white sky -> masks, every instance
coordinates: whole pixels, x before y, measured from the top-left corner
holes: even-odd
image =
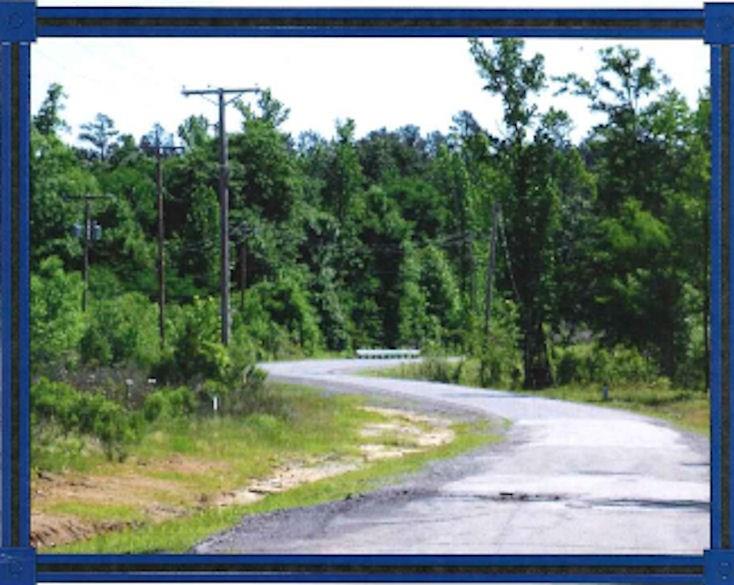
[[[215,106],[197,97],[183,98],[180,88],[267,86],[292,112],[284,128],[295,135],[308,128],[332,137],[336,119],[355,118],[359,135],[384,126],[391,129],[410,123],[418,125],[424,133],[433,130],[448,131],[452,116],[461,110],[470,110],[484,127],[494,132],[499,126],[500,100],[482,91],[482,83],[468,51],[468,41],[462,39],[43,39],[33,46],[32,107],[35,113],[51,81],[62,83],[68,95],[64,116],[73,128],[68,140],[74,140],[80,125],[102,111],[114,119],[120,130],[140,137],[157,121],[173,133],[183,119],[192,114],[203,114],[213,121],[217,115]],[[639,47],[644,56],[652,57],[692,105],[700,89],[708,83],[708,49],[700,41],[645,41],[624,44]],[[559,75],[573,71],[590,77],[599,61],[595,51],[616,41],[526,40],[526,53],[544,53],[548,75]],[[583,100],[569,97],[554,98],[547,92],[542,107],[553,104],[570,112],[576,125],[575,138],[583,134],[594,122]],[[463,1],[461,6],[554,7],[579,5],[575,2],[500,3]],[[162,1],[154,5],[263,5],[267,3]],[[152,5],[152,3],[115,1],[78,2],[76,5]],[[647,2],[648,7],[698,7],[694,2]],[[231,108],[228,114],[228,128],[237,128],[239,115]],[[306,2],[283,0],[269,5],[314,5]],[[593,2],[594,7],[624,7],[623,3]],[[360,4],[320,1],[319,6]],[[69,3],[46,0],[41,6],[64,5]],[[380,6],[401,6],[401,2],[382,2]],[[423,0],[421,6],[448,4]]]

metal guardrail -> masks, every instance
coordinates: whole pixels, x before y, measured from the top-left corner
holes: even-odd
[[[420,357],[420,349],[357,349],[356,354],[359,359],[416,359]]]

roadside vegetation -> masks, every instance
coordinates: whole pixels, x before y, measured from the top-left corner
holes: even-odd
[[[586,403],[632,411],[666,420],[683,429],[706,435],[710,432],[710,407],[707,393],[694,388],[674,387],[668,378],[659,375],[654,366],[635,352],[619,347],[608,350],[595,344],[580,344],[551,352],[554,377],[558,385],[530,392],[508,379],[501,380],[496,384],[483,382],[481,374],[481,363],[476,359],[462,359],[432,356],[420,361],[384,368],[364,369],[363,374],[392,378],[404,378],[528,393],[538,396]]]
[[[206,536],[236,524],[244,515],[353,497],[417,469],[434,459],[451,456],[498,439],[497,430],[480,423],[459,423],[388,408],[366,407],[364,398],[355,396],[324,396],[317,390],[304,387],[266,384],[259,392],[261,401],[249,415],[206,417],[185,412],[144,422],[137,430],[142,439],[129,445],[125,461],[104,462],[102,449],[78,453],[65,460],[67,472],[60,475],[46,471],[34,477],[34,544],[46,552],[184,552]]]

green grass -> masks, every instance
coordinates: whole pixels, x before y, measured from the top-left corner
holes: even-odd
[[[60,502],[48,507],[48,511],[55,514],[60,514],[74,516],[81,519],[99,522],[129,522],[140,521],[144,518],[141,511],[133,506],[123,505],[107,504],[96,502],[92,505],[85,503],[70,501],[66,502]]]
[[[499,440],[486,423],[460,423],[453,426],[456,437],[453,442],[429,451],[407,455],[401,458],[377,461],[359,470],[309,484],[305,484],[287,492],[271,495],[251,505],[204,510],[187,517],[149,525],[137,529],[101,535],[92,539],[57,548],[53,552],[76,553],[123,553],[184,552],[208,536],[236,525],[244,516],[284,509],[313,505],[342,499],[352,494],[363,493],[377,488],[405,474],[419,470],[430,461],[452,457],[489,443]]]
[[[110,494],[110,503],[96,509],[85,502],[83,493],[62,491],[53,497],[40,498],[33,503],[34,512],[73,516],[86,521],[110,520],[133,521],[135,526],[89,539],[55,547],[46,552],[124,552],[185,551],[207,536],[236,524],[244,515],[339,500],[351,493],[367,491],[390,479],[415,470],[434,459],[449,457],[498,438],[485,424],[454,424],[455,440],[447,445],[393,459],[372,462],[355,471],[297,487],[287,492],[270,495],[251,505],[202,508],[201,501],[249,485],[253,480],[270,476],[285,461],[360,456],[360,446],[366,441],[359,433],[366,424],[390,421],[383,413],[364,409],[366,397],[336,395],[325,397],[318,389],[272,383],[259,413],[240,418],[216,417],[169,421],[151,428],[141,442],[133,447],[129,459],[123,463],[99,462],[97,452],[89,452],[99,466],[90,472],[84,449],[79,450],[73,468],[72,477],[92,475],[102,487],[109,477],[119,480],[131,477],[153,482],[150,489],[127,494],[124,488]],[[184,510],[184,515],[162,520],[146,518],[141,510],[167,504]],[[396,446],[408,446],[409,440],[386,432],[379,439],[381,443]],[[427,423],[415,424],[420,428],[427,428]]]
[[[705,392],[675,388],[658,382],[649,384],[633,383],[610,385],[609,400],[604,401],[602,397],[601,384],[559,386],[538,391],[501,388],[510,391],[531,395],[564,400],[626,410],[665,420],[683,429],[705,435],[709,435],[709,416],[710,410],[708,398]],[[425,362],[409,363],[382,369],[369,369],[359,372],[363,375],[397,378],[442,381],[447,380],[435,380],[435,372],[439,371],[442,376],[448,373],[450,378],[455,372],[460,374],[452,382],[479,388],[477,360],[468,359],[459,372],[454,364],[445,365],[439,368],[435,366],[428,367]]]
[[[97,469],[102,465],[106,464],[107,460],[103,450],[97,441],[71,433],[64,434],[55,424],[48,424],[41,428],[33,434],[31,448],[32,469],[53,472],[60,472],[70,470],[86,472]]]
[[[709,421],[710,409],[707,393],[649,385],[628,385],[611,386],[609,392],[609,400],[603,401],[600,385],[588,386],[570,385],[544,390],[539,393],[525,392],[527,394],[541,395],[545,397],[594,404],[601,406],[626,410],[665,420],[683,429],[707,436],[710,431]]]

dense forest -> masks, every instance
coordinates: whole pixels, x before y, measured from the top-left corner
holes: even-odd
[[[560,79],[546,76],[543,55],[526,56],[522,40],[487,42],[472,40],[468,46],[490,99],[502,103],[504,116],[493,133],[479,125],[470,111],[456,113],[450,132],[423,134],[417,126],[374,130],[358,138],[353,120],[338,121],[334,139],[307,132],[295,137],[282,130],[289,108],[267,91],[252,105],[237,101],[242,127],[229,133],[232,338],[227,348],[219,343],[219,255],[218,146],[215,129],[205,117],[190,117],[172,134],[157,125],[138,142],[102,113],[85,125],[74,147],[63,117],[65,92],[53,84],[35,117],[32,130],[32,365],[36,381],[51,395],[61,387],[84,390],[106,381],[108,397],[133,403],[143,401],[151,383],[185,385],[202,393],[227,392],[225,386],[257,378],[256,360],[352,351],[361,347],[420,347],[426,353],[470,356],[478,362],[483,386],[541,388],[578,381],[601,381],[615,372],[702,390],[706,388],[709,137],[709,99],[704,93],[693,110],[658,69],[635,49],[616,47],[600,50],[596,75],[588,80],[571,73]],[[156,147],[181,144],[182,152],[166,151],[162,161],[165,219],[166,337],[161,341],[158,326]],[[573,94],[601,120],[578,144],[570,139],[573,115],[547,106],[546,88]],[[92,230],[87,304],[83,309],[83,228],[87,194]]]

